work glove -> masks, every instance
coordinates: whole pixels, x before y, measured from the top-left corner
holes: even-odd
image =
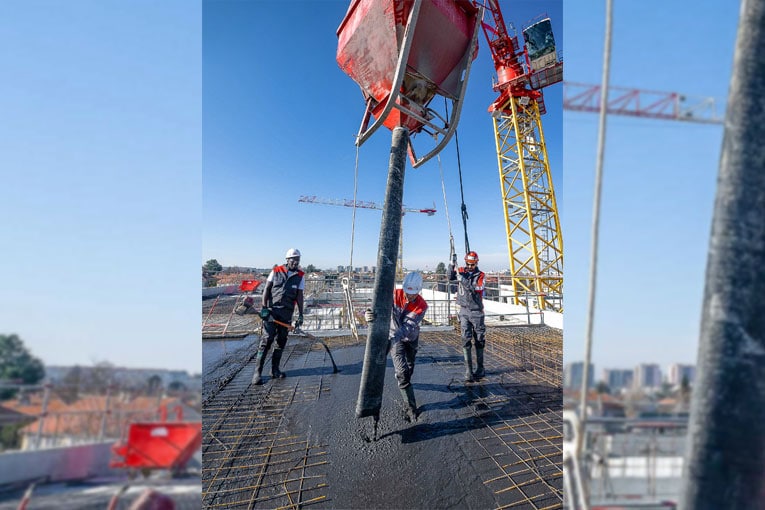
[[[303,314],[301,313],[299,313],[294,325],[295,328],[299,328],[302,326],[304,319]]]
[[[453,255],[452,253],[452,266],[455,267],[457,266],[457,256],[455,252]]]
[[[370,309],[366,309],[364,315],[366,322],[369,323],[373,322],[375,319],[375,313]]]
[[[269,317],[270,313],[270,312],[269,308],[265,307],[262,307],[259,313],[260,318],[264,320],[265,320]]]

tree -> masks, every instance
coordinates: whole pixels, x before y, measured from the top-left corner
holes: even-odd
[[[315,272],[317,271],[316,267],[312,264],[310,264],[306,267],[305,271],[306,273],[310,273]]]
[[[610,394],[610,388],[608,384],[604,381],[600,380],[597,384],[596,388],[596,392],[599,394]]]
[[[82,383],[83,375],[83,371],[81,367],[76,365],[68,370],[63,379],[58,391],[59,396],[67,403],[73,403],[78,399]]]
[[[174,394],[180,394],[185,393],[188,389],[185,384],[179,381],[172,381],[168,386],[168,392]]]
[[[436,271],[435,269],[436,274],[446,274],[446,267],[444,263],[440,261],[436,267]]]
[[[210,259],[204,264],[203,269],[207,271],[214,272],[218,272],[222,271],[223,268],[221,264],[215,259]]]
[[[6,335],[0,335],[0,380],[11,381],[16,383],[33,384],[40,382],[45,377],[45,370],[42,361],[32,355],[24,345],[22,341],[16,334]],[[5,390],[0,392],[0,398],[6,399],[14,396],[16,390]]]
[[[162,380],[160,376],[154,373],[147,381],[147,391],[149,395],[155,395],[161,390],[162,384]]]

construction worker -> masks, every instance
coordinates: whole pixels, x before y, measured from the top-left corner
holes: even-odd
[[[275,338],[277,343],[272,355],[272,379],[284,378],[285,374],[279,368],[281,359],[288,335],[288,328],[293,316],[296,303],[299,313],[294,325],[297,329],[303,324],[303,294],[305,286],[304,272],[299,269],[299,265],[301,254],[297,249],[291,248],[286,253],[286,265],[275,266],[268,276],[262,300],[262,307],[259,315],[263,321],[265,333],[260,342],[256,359],[256,369],[251,383],[257,385],[262,384],[262,372],[267,354]]]
[[[411,382],[418,345],[420,326],[428,307],[427,303],[419,294],[422,288],[422,276],[417,272],[410,272],[404,278],[402,289],[394,289],[394,294],[389,337],[390,344],[389,348],[393,361],[395,374],[401,394],[407,407],[407,420],[415,422],[419,414]],[[368,323],[374,321],[375,313],[369,309],[365,313],[365,317]]]
[[[465,267],[456,268],[456,254],[454,254],[452,262],[449,266],[449,280],[458,280],[457,300],[463,345],[463,353],[466,369],[464,380],[468,383],[484,377],[485,318],[483,300],[483,295],[485,275],[478,267],[478,254],[474,251],[469,251],[465,257]],[[475,344],[476,354],[476,371],[472,372],[472,347],[471,342]]]

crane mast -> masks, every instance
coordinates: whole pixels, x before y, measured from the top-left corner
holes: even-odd
[[[497,0],[489,0],[485,7],[493,24],[481,22],[491,52],[498,79],[493,88],[500,95],[489,108],[493,122],[506,230],[513,295],[516,304],[529,304],[535,296],[539,309],[562,311],[563,249],[560,220],[551,175],[541,118],[545,110],[541,88],[562,81],[562,61],[558,60],[548,18],[539,21],[524,29],[525,44],[520,45],[517,36],[509,33]]]

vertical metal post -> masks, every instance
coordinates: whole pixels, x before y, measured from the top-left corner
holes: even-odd
[[[387,355],[387,350],[395,280],[398,246],[402,215],[403,186],[409,137],[409,129],[398,127],[393,130],[386,192],[379,240],[377,266],[372,298],[372,309],[375,314],[375,319],[369,327],[356,410],[357,418],[372,416],[378,418],[381,405]]]
[[[765,0],[744,0],[741,4],[739,23],[729,95],[706,274],[698,362],[699,376],[693,392],[688,439],[688,452],[681,504],[684,509],[760,509],[765,507],[765,365],[765,147],[765,67]]]

